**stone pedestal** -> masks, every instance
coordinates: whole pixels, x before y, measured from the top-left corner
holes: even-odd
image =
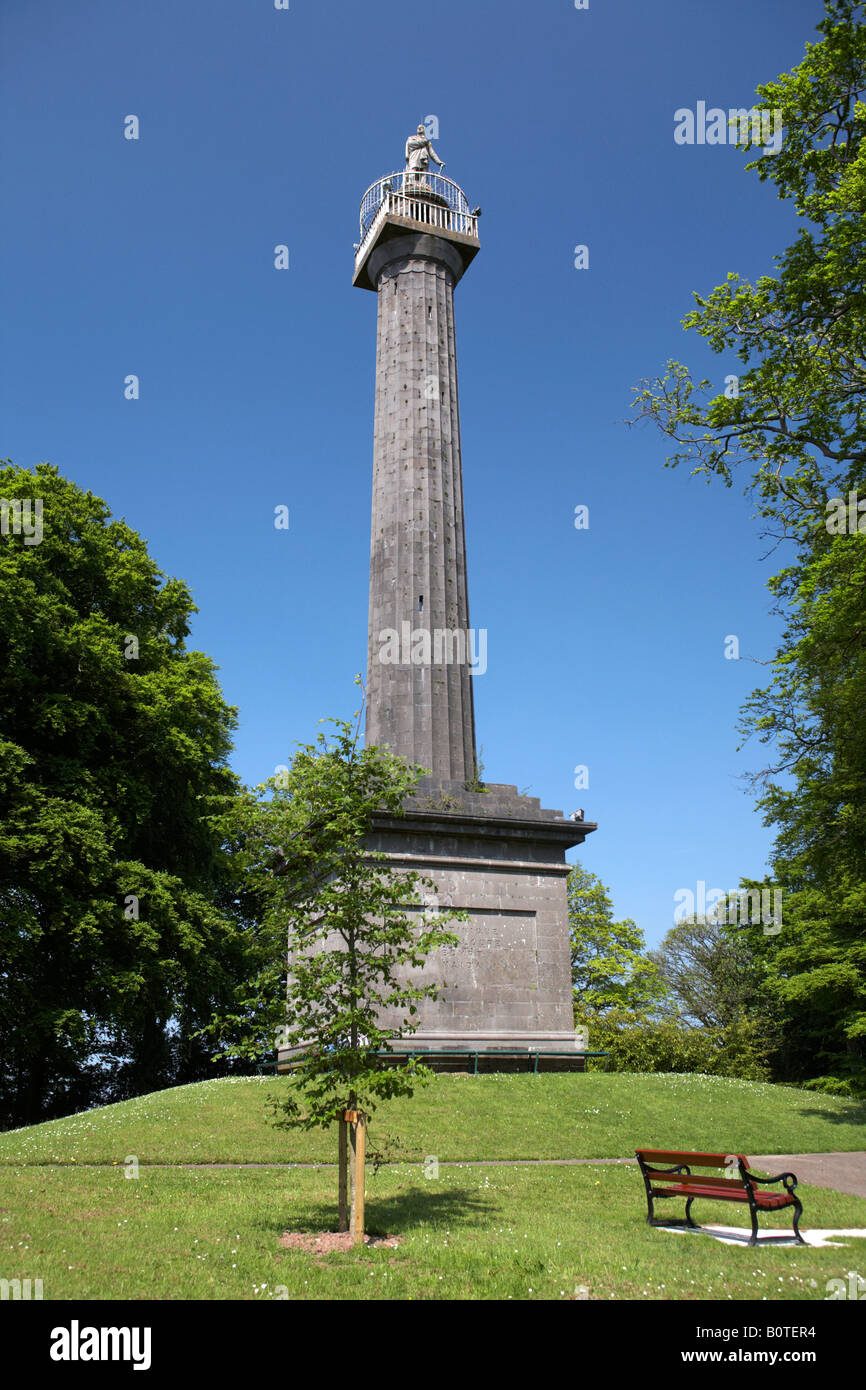
[[[516,787],[492,785],[484,792],[467,792],[462,784],[428,778],[422,782],[405,817],[378,816],[370,847],[387,855],[394,868],[412,869],[434,880],[438,890],[419,911],[435,906],[467,910],[471,919],[450,925],[461,945],[433,952],[418,979],[432,979],[442,987],[438,999],[419,1004],[420,1028],[395,1047],[404,1051],[420,1049],[441,1051],[498,1048],[514,1050],[577,1051],[580,1045],[573,1026],[565,851],[583,840],[596,826],[566,819],[559,812],[542,809],[537,799],[518,795]]]

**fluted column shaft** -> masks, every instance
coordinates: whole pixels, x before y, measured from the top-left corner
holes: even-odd
[[[410,762],[421,764],[440,779],[462,781],[475,774],[475,743],[462,478],[453,292],[458,275],[453,248],[435,236],[412,234],[388,242],[374,253],[378,308],[366,734],[367,744],[385,744]]]

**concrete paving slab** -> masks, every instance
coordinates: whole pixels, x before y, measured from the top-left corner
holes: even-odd
[[[856,1196],[866,1197],[866,1152],[833,1152],[829,1153],[790,1155],[748,1155],[753,1168],[773,1174],[788,1170],[794,1172],[800,1183],[824,1187]]]

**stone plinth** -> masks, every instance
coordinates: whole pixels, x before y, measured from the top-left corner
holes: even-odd
[[[434,951],[423,970],[412,972],[421,980],[432,979],[442,987],[438,999],[419,1004],[420,1028],[397,1046],[400,1050],[480,1048],[578,1050],[573,1021],[565,852],[596,828],[594,824],[567,820],[559,812],[542,809],[537,799],[519,796],[515,787],[492,785],[487,792],[467,792],[459,782],[424,779],[404,817],[377,816],[370,847],[386,854],[394,868],[417,871],[435,881],[438,891],[418,912],[434,906],[467,910],[470,920],[449,926],[460,938],[460,946]]]

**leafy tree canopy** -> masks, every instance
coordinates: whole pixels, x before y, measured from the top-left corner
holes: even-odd
[[[659,948],[648,953],[668,991],[678,1016],[688,1024],[711,1029],[726,1029],[750,1013],[758,998],[763,980],[763,967],[744,933],[712,915],[677,922],[666,934]]]
[[[602,1014],[611,1008],[644,1009],[662,997],[663,990],[655,967],[645,954],[643,933],[631,919],[615,921],[611,897],[601,880],[576,863],[569,872],[567,885],[573,986],[576,1018]]]
[[[202,1050],[190,1042],[191,1028],[239,968],[237,930],[225,884],[223,850],[208,817],[235,792],[235,778],[225,765],[236,712],[223,700],[210,659],[184,646],[194,608],[187,586],[160,573],[140,536],[124,521],[112,519],[107,505],[44,464],[27,471],[7,462],[0,470],[0,498],[41,510],[41,537],[28,536],[9,507],[0,544],[0,987],[0,1084],[5,1123],[26,1122],[87,1104],[102,1075],[89,1062],[95,1051],[124,1064],[133,1090],[167,1083],[172,1050],[181,1054],[181,1072]]]

